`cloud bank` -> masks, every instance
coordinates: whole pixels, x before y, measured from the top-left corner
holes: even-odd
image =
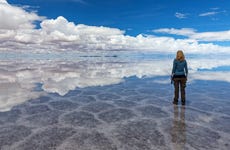
[[[24,52],[42,52],[65,51],[79,51],[84,52],[99,51],[124,50],[146,51],[166,53],[173,53],[179,49],[184,49],[186,53],[229,53],[229,47],[226,47],[213,44],[212,41],[230,41],[230,31],[212,32],[197,33],[192,29],[162,29],[154,30],[154,32],[161,33],[165,33],[185,36],[188,38],[176,39],[172,37],[151,35],[144,35],[140,34],[136,36],[125,35],[125,31],[115,28],[99,26],[90,26],[82,24],[77,24],[70,22],[62,16],[60,16],[55,19],[47,19],[38,15],[33,12],[29,12],[20,7],[10,5],[5,1],[1,1],[0,6],[0,18],[4,18],[4,21],[0,21],[0,51]],[[34,21],[40,21],[40,28],[35,28]],[[200,41],[207,41],[207,44],[201,44]]]
[[[197,41],[206,41],[210,42],[217,41],[230,41],[230,30],[225,31],[213,32],[202,32],[200,33],[196,32],[196,30],[189,28],[176,29],[174,28],[163,28],[161,29],[157,29],[152,31],[158,33],[163,33],[177,35],[181,35]]]

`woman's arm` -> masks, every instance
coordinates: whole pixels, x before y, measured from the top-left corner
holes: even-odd
[[[174,74],[176,70],[176,63],[175,58],[173,62],[172,74]]]
[[[185,60],[185,68],[186,78],[188,75],[188,71],[187,62]]]

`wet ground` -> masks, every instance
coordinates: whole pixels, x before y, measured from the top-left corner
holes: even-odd
[[[225,82],[217,81],[209,81],[195,80],[188,84],[186,90],[187,100],[185,106],[177,105],[179,106],[172,105],[173,90],[173,86],[169,84],[162,84],[155,81],[162,79],[157,77],[153,78],[142,78],[130,77],[120,83],[111,85],[80,88],[71,91],[63,97],[56,94],[49,94],[25,102],[19,105],[13,107],[10,111],[0,112],[0,149],[3,150],[98,150],[183,150],[230,150],[230,103],[229,98],[230,84]]]

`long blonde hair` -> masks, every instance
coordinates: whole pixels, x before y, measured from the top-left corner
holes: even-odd
[[[178,50],[176,56],[176,60],[183,61],[185,60],[185,58],[184,54],[182,50]]]

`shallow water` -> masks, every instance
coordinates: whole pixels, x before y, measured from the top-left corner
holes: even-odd
[[[171,69],[171,59],[167,58],[160,60],[155,58],[139,59],[127,59],[116,57],[76,57],[76,60],[49,60],[45,59],[29,60],[21,60],[13,61],[9,59],[2,60],[0,64],[1,93],[0,132],[0,149],[7,150],[55,149],[62,150],[142,150],[195,149],[226,150],[230,149],[229,140],[230,142],[230,108],[229,95],[230,85],[227,75],[229,74],[228,70],[211,70],[220,66],[228,66],[228,61],[212,60],[213,63],[207,59],[199,60],[207,63],[197,65],[196,61],[192,59],[189,61],[190,65],[190,72],[186,90],[186,106],[176,106],[172,105],[173,91],[173,87],[170,83],[169,76]]]

